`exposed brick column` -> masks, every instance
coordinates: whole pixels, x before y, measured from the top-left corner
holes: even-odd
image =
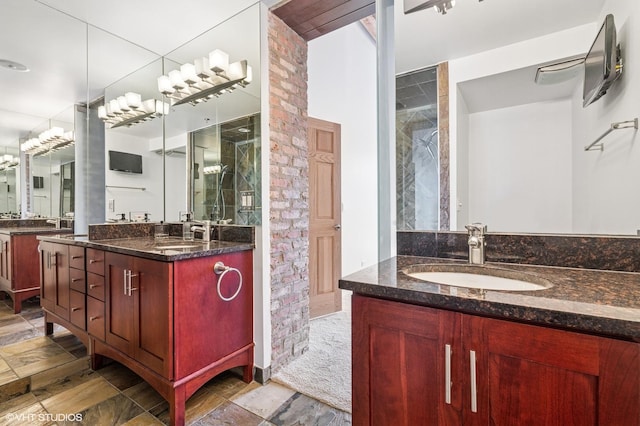
[[[270,109],[270,251],[271,287],[272,353],[271,366],[273,373],[300,355],[308,348],[309,330],[309,286],[308,231],[309,227],[307,117],[307,43],[301,37],[274,15],[270,13],[268,37],[269,53]]]

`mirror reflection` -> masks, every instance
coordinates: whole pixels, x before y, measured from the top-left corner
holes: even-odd
[[[506,2],[459,4],[444,16],[428,10],[396,18],[398,74],[396,82],[398,150],[411,155],[398,157],[398,229],[440,229],[463,230],[465,224],[478,221],[487,224],[490,231],[499,232],[609,234],[637,235],[640,199],[625,194],[624,185],[640,178],[636,163],[640,154],[637,148],[638,132],[633,128],[609,133],[603,150],[585,152],[585,147],[597,139],[615,123],[635,119],[640,115],[635,100],[640,94],[640,84],[634,64],[639,61],[632,44],[640,35],[638,2],[592,0],[585,2],[563,2],[547,9],[541,6],[533,10]],[[536,81],[537,69],[585,57],[608,14],[613,14],[624,65],[622,77],[596,102],[583,107],[584,65],[580,64],[563,73],[559,72]],[[429,154],[423,128],[428,129],[433,117],[423,117],[420,124],[407,129],[406,115],[418,113],[413,103],[419,96],[431,98],[424,102],[439,111],[435,117],[448,121],[449,134],[439,134],[436,143],[441,156],[430,185],[437,181],[437,194],[422,182],[434,169],[423,161]],[[416,81],[403,84],[431,66],[445,62],[448,68],[445,79],[430,86]],[[409,34],[424,28],[437,32],[440,36],[417,39]],[[498,40],[489,38],[495,32],[490,28],[507,28]],[[439,212],[437,222],[427,221],[435,208]],[[505,13],[510,16],[509,23],[499,20]],[[428,201],[429,214],[419,205]],[[511,28],[517,22],[521,28]]]
[[[132,34],[121,24],[121,13],[102,13],[100,4],[77,5],[53,0],[35,2],[9,1],[1,18],[0,34],[6,41],[35,21],[40,23],[39,31],[27,35],[34,38],[6,46],[5,53],[9,58],[26,64],[24,72],[16,72],[17,67],[3,66],[0,87],[4,95],[0,100],[0,155],[15,153],[32,166],[17,165],[7,168],[0,157],[0,214],[4,216],[60,216],[81,211],[81,218],[76,217],[76,232],[86,231],[88,224],[121,219],[138,219],[143,213],[146,220],[175,221],[180,219],[179,212],[188,210],[187,149],[192,132],[258,114],[260,109],[260,3],[244,1],[193,13],[208,17],[171,32],[165,37],[147,33]],[[219,60],[213,61],[210,70],[218,77],[230,78],[232,84],[222,88],[228,92],[201,104],[179,104],[158,88],[158,77],[180,70],[184,66],[217,50],[224,51],[229,57],[228,67],[222,71]],[[133,100],[128,94],[136,94],[140,103],[152,99],[163,104],[162,112],[152,120],[120,126],[105,123],[102,108],[123,97]],[[63,149],[44,149],[36,154],[19,151],[20,145],[54,127],[75,132],[77,144]],[[141,173],[110,164],[110,152],[128,154],[140,159]],[[225,181],[236,182],[235,166],[226,173]],[[106,16],[115,16],[115,21],[98,19]],[[130,114],[129,104],[119,114]],[[259,135],[252,131],[251,137],[259,141]],[[238,28],[242,28],[242,37],[236,37]],[[191,86],[180,88],[188,91],[195,88]]]
[[[211,220],[217,223],[252,225],[260,224],[261,195],[260,168],[261,146],[259,113],[196,131],[191,135],[191,161],[193,165],[191,185],[193,189],[193,207],[194,217],[199,220]]]
[[[14,218],[19,215],[20,209],[20,190],[19,186],[20,182],[19,178],[20,174],[20,165],[19,148],[6,146],[4,152],[0,158],[0,218],[5,218],[9,219]]]

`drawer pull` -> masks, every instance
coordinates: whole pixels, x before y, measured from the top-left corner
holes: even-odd
[[[71,311],[74,312],[78,311],[82,309],[81,307],[72,307]]]
[[[470,352],[470,367],[471,405],[471,412],[477,413],[477,388],[476,365],[476,352],[472,350]]]
[[[102,260],[100,259],[90,259],[89,262],[91,264],[102,262]]]
[[[89,287],[91,289],[102,286],[98,284],[90,284]]]
[[[74,282],[83,281],[83,278],[72,278],[71,282]]]
[[[81,259],[85,256],[81,256],[77,255],[75,256],[71,256],[71,259]]]
[[[452,386],[451,377],[451,357],[452,353],[450,344],[446,344],[445,347],[445,404],[451,404],[451,384]]]
[[[92,316],[94,317],[90,317],[90,321],[94,321],[99,319],[102,317],[98,316]]]

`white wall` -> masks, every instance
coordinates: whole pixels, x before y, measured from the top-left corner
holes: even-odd
[[[604,139],[604,151],[585,152],[584,148],[610,127],[611,123],[640,118],[640,1],[610,0],[605,3],[598,25],[602,23],[606,14],[613,13],[617,29],[618,41],[621,45],[624,62],[624,72],[622,78],[616,82],[602,98],[586,108],[582,107],[581,90],[574,95],[573,117],[574,207],[574,232],[584,233],[635,234],[640,227],[640,197],[634,187],[640,180],[640,135],[632,130],[617,130]]]
[[[355,23],[308,42],[308,116],[341,124],[342,242],[342,276],[377,263],[377,165],[376,54],[375,43],[359,23]]]
[[[463,169],[466,156],[475,130],[470,127],[470,116],[460,91],[459,85],[467,81],[515,70],[550,61],[582,54],[587,50],[597,30],[595,23],[581,26],[458,59],[449,62],[450,135],[451,163],[451,224],[457,224],[457,230],[463,229],[464,224],[474,221],[483,221],[478,216],[488,217],[485,222],[492,229],[501,231],[560,232],[570,232],[572,228],[571,223],[566,221],[565,213],[571,213],[572,209],[562,213],[555,223],[551,223],[550,218],[541,218],[535,221],[537,227],[531,228],[529,223],[520,222],[520,228],[516,230],[514,220],[503,223],[495,221],[500,217],[515,217],[523,210],[518,208],[512,212],[497,212],[489,215],[488,210],[498,210],[497,205],[492,207],[486,206],[482,212],[474,212],[474,204],[468,198],[474,195],[469,183],[475,178],[471,174],[467,177]],[[508,128],[497,122],[499,114],[487,114],[493,124],[483,130],[496,136],[501,133],[505,137],[522,139],[523,135],[534,135],[537,131],[526,130],[518,135],[513,134],[505,135],[504,130]],[[501,195],[493,188],[483,188],[481,193],[478,188],[474,194],[493,200]],[[526,115],[522,117],[511,117],[524,125],[528,123],[531,128],[535,128],[534,124],[538,119],[537,115]],[[522,108],[521,113],[532,114],[541,113],[540,119],[547,121],[548,117],[541,108],[533,107],[533,109]],[[519,157],[524,158],[531,156],[531,152],[523,144]],[[557,199],[561,195],[557,194],[538,201],[547,203],[551,199]],[[558,142],[558,136],[540,135]],[[566,125],[570,125],[571,116],[563,114],[567,119]],[[473,155],[470,150],[468,162],[474,162]],[[567,161],[568,170],[572,169],[570,157]],[[570,137],[570,132],[562,131],[560,134]],[[509,207],[500,202],[501,209]],[[512,206],[517,207],[517,203],[513,201]],[[462,208],[459,207],[458,202],[462,202]],[[564,201],[557,209],[566,204]],[[475,123],[480,124],[476,116]],[[563,188],[560,194],[566,194]],[[563,146],[568,146],[567,139]],[[461,149],[460,155],[456,152]],[[561,228],[564,223],[567,227]]]
[[[565,124],[570,125],[570,131],[563,127],[555,129],[554,134],[569,136],[572,144],[570,157],[564,158],[566,169],[556,171],[562,175],[571,170],[572,189],[566,196],[570,204],[560,196],[568,188],[555,186],[538,192],[538,197],[548,193],[546,204],[555,206],[554,218],[538,216],[537,227],[531,227],[527,223],[526,230],[534,232],[567,232],[597,234],[635,234],[640,227],[640,197],[628,189],[631,182],[640,182],[640,149],[637,145],[640,137],[634,130],[619,130],[605,138],[605,151],[585,152],[584,147],[601,135],[614,122],[630,120],[640,116],[640,79],[636,77],[640,64],[639,49],[640,41],[640,1],[610,0],[605,4],[597,22],[535,39],[449,62],[450,76],[451,121],[452,171],[456,166],[456,149],[465,150],[462,140],[468,136],[468,143],[473,144],[476,129],[466,126],[473,121],[480,125],[480,119],[494,122],[490,130],[493,136],[504,135],[504,124],[498,125],[498,113],[479,115],[473,119],[460,101],[458,84],[473,79],[521,68],[555,58],[561,58],[583,53],[591,44],[606,14],[613,13],[617,29],[618,41],[622,46],[625,75],[611,87],[605,96],[586,108],[582,108],[582,80],[578,83],[570,104],[571,113],[567,117],[565,107],[559,115]],[[495,202],[496,190],[488,187],[478,191],[470,190],[470,196],[476,193],[485,198],[476,202],[493,199],[493,206],[480,214],[488,218],[464,217],[464,208],[459,212],[462,216],[451,221],[459,226],[469,220],[484,220],[490,224],[494,220],[504,223],[500,230],[516,225],[497,215],[506,206]],[[452,217],[456,209],[456,198],[464,198],[464,187],[468,182],[456,180],[464,174],[452,172]],[[519,208],[530,203],[530,198],[526,198],[514,203],[514,214],[521,218],[531,210]],[[548,117],[544,109],[527,111],[531,124]],[[565,155],[566,141],[556,140],[554,151],[562,150],[561,156]],[[539,131],[535,126],[529,131],[522,134],[529,140]],[[541,161],[523,147],[522,155],[529,156],[532,162]],[[544,182],[541,177],[535,184],[542,189]],[[544,164],[551,160],[555,161],[562,157],[548,157]],[[552,142],[551,136],[544,136],[545,141]]]
[[[561,233],[571,229],[572,210],[571,205],[571,101],[567,100],[542,102],[469,114],[469,171],[468,175],[469,201],[468,208],[472,215],[467,222],[481,222],[487,224],[492,231],[514,232]]]
[[[167,138],[165,141],[165,152],[167,152],[165,159],[165,205],[164,220],[168,222],[175,222],[180,220],[180,212],[184,212],[188,211],[187,204],[187,195],[186,156],[185,151],[188,140],[188,134],[186,133],[180,135]],[[149,141],[149,151],[162,150],[162,138],[157,138]],[[151,217],[154,221],[163,220],[162,216]]]
[[[154,152],[149,151],[149,143],[147,139],[130,136],[123,132],[118,134],[108,135],[105,144],[106,167],[105,176],[105,185],[110,186],[119,186],[145,188],[145,190],[116,188],[106,187],[106,203],[105,207],[107,220],[112,219],[117,219],[117,214],[126,213],[128,218],[129,212],[146,212],[151,214],[150,219],[154,221],[163,220],[163,191],[162,168],[162,157]],[[138,154],[142,156],[142,174],[127,173],[109,170],[108,165],[108,150]],[[115,211],[109,211],[109,200],[115,200]]]

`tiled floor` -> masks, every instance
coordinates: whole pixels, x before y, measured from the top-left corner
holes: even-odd
[[[95,372],[90,369],[85,347],[64,328],[55,326],[53,337],[45,337],[42,314],[36,299],[25,303],[21,314],[15,315],[8,305],[11,301],[0,301],[0,426],[20,424],[39,425],[160,425],[169,423],[168,405],[161,396],[137,375],[118,363],[111,363]],[[192,425],[351,425],[351,415],[326,405],[314,399],[272,382],[263,386],[255,382],[246,385],[235,373],[226,372],[211,380],[187,401],[186,423]]]

